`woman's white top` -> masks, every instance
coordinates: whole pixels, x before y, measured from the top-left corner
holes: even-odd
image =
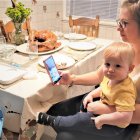
[[[140,103],[140,63],[139,65],[135,67],[133,71],[132,71],[130,75],[136,86],[137,92],[137,96],[136,103]]]

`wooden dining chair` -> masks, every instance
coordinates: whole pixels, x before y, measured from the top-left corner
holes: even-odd
[[[95,16],[97,17],[93,19],[84,17],[79,18],[75,19],[72,19],[72,16],[69,16],[69,25],[72,30],[77,33],[84,34],[88,36],[94,37],[98,37],[99,33],[99,16]]]
[[[4,24],[2,20],[0,20],[0,27],[2,35],[4,35],[6,37],[7,36],[5,31]],[[7,38],[6,39],[7,41]]]
[[[5,36],[7,42],[12,42],[12,34],[15,29],[14,24],[12,21],[7,22],[9,23],[4,24],[2,20],[0,20],[0,26],[2,34]],[[22,25],[22,29],[24,32],[25,30],[28,35],[29,35],[31,30],[30,23],[30,19],[26,19],[26,20]]]

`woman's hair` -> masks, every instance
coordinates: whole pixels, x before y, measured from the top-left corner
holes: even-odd
[[[121,60],[122,61],[128,62],[129,65],[132,65],[133,63],[134,58],[135,54],[133,49],[128,43],[120,42],[115,42],[111,44],[104,50],[104,51],[103,55],[105,59],[109,58],[109,57],[113,58],[114,57],[119,57]]]
[[[140,0],[124,0],[122,3],[121,8],[126,8],[131,12],[132,16],[137,23],[138,23],[138,24],[140,30]]]

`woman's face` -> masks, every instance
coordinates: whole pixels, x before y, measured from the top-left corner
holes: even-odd
[[[140,39],[140,28],[139,30],[137,22],[133,19],[133,18],[131,14],[128,10],[127,8],[122,8],[121,7],[120,12],[119,18],[120,24],[121,22],[125,24],[124,26],[118,25],[117,29],[120,33],[120,35],[123,41],[127,42],[131,44],[132,42],[132,44],[138,42],[136,41]]]

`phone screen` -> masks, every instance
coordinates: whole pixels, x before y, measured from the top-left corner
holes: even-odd
[[[52,56],[49,57],[45,60],[43,61],[47,70],[52,82],[55,84],[61,79],[61,77],[58,72],[55,62]]]

